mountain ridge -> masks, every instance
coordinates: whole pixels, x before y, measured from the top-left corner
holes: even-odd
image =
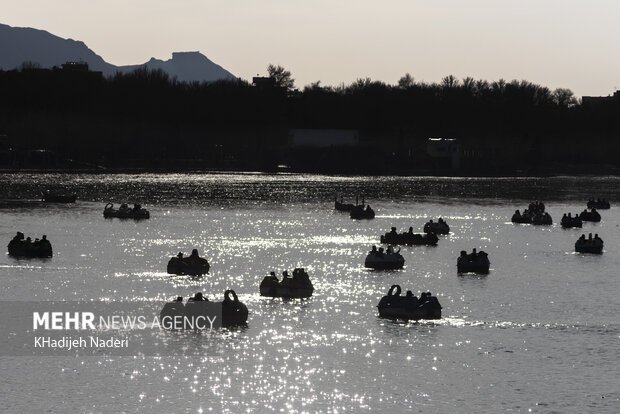
[[[144,66],[150,70],[161,69],[178,80],[187,82],[202,81],[209,82],[224,79],[236,79],[235,75],[213,62],[204,55],[197,51],[189,52],[172,52],[172,58],[163,60],[152,57],[149,61],[141,64],[117,66],[107,62],[99,55],[89,48],[83,41],[63,38],[41,29],[21,27],[14,27],[0,23],[0,69],[9,70],[19,68],[23,63],[28,62],[37,64],[44,68],[59,66],[69,61],[81,61],[88,64],[90,70],[99,71],[105,76],[112,76],[117,73],[127,73]]]

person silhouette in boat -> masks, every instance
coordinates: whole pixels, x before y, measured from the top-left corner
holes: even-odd
[[[177,258],[180,260],[182,260],[184,255],[182,252],[180,252],[177,254]]]
[[[283,286],[287,286],[291,285],[292,279],[289,275],[287,270],[286,270],[282,272],[282,278],[281,285]]]
[[[472,252],[468,257],[470,261],[473,261],[477,259],[478,255],[476,248],[473,248]]]
[[[599,234],[595,234],[593,241],[594,244],[599,245],[603,243],[603,240],[597,235]]]
[[[191,298],[187,301],[207,301],[207,299],[203,297],[203,296],[202,292],[198,292],[194,295],[195,296]]]
[[[408,234],[411,235],[413,234],[413,227],[410,226],[408,230]]]
[[[413,294],[411,290],[407,290],[405,297],[405,302],[407,307],[410,308],[416,308],[419,306],[419,302],[417,297]]]
[[[373,256],[377,256],[378,254],[377,248],[374,244],[371,249],[371,252],[370,252]]]
[[[199,257],[197,249],[193,249],[191,254],[190,257],[190,258],[194,259],[198,259]]]
[[[390,235],[396,236],[397,235],[396,228],[397,227],[391,227]]]
[[[384,256],[384,251],[383,247],[380,247],[378,250],[378,257],[379,257],[383,258]]]

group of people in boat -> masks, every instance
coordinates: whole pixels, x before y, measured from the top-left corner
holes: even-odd
[[[292,278],[286,269],[282,273],[282,279],[278,280],[275,272],[271,271],[270,274],[263,279],[260,285],[260,292],[261,296],[280,297],[305,298],[311,296],[314,290],[308,274],[304,268],[294,268]]]
[[[193,249],[189,257],[185,257],[184,253],[180,252],[169,260],[167,267],[167,272],[171,274],[181,274],[197,275],[208,274],[210,266],[207,259],[200,257],[197,249]]]
[[[441,318],[441,311],[442,307],[437,298],[430,292],[421,292],[419,297],[413,294],[412,290],[408,290],[404,296],[401,296],[401,287],[398,285],[393,285],[389,290],[386,296],[382,298],[377,306],[381,317],[405,319],[436,319]]]
[[[167,317],[186,317],[195,322],[187,327],[188,320],[181,320],[181,324],[175,324],[173,329],[182,329],[194,326],[197,321],[197,317],[207,316],[205,314],[213,311],[213,307],[219,302],[210,302],[208,298],[204,296],[202,292],[198,292],[188,298],[187,303],[183,304],[183,297],[179,296],[173,301],[165,304],[160,313],[160,318]],[[242,325],[247,323],[248,311],[246,305],[240,302],[236,294],[233,290],[226,290],[224,294],[224,299],[221,303],[221,320],[216,321],[224,326]],[[211,320],[215,322],[218,316],[216,312]],[[201,325],[209,328],[210,324],[205,325],[204,317]],[[167,329],[173,328],[169,323]]]
[[[593,238],[592,233],[588,233],[588,238],[585,237],[585,234],[582,234],[578,240],[579,244],[598,246],[602,246],[604,243],[602,239],[600,238],[598,234],[595,234]]]
[[[530,203],[527,210],[525,211],[528,211],[534,214],[544,213],[545,211],[545,205],[543,202],[539,201],[535,201],[531,203]]]
[[[589,208],[608,209],[610,208],[610,204],[608,200],[607,199],[595,198],[597,199],[590,198],[587,204],[588,209]]]
[[[424,225],[423,231],[426,233],[445,234],[449,234],[450,229],[446,222],[440,217],[436,223],[432,219]]]
[[[562,218],[561,221],[561,226],[565,228],[574,227],[576,227],[581,228],[583,223],[582,224],[582,219],[578,216],[580,215],[571,216],[573,215],[569,212],[568,214],[564,213]]]
[[[488,254],[482,250],[478,252],[475,247],[470,254],[463,250],[457,260],[457,269],[459,273],[475,272],[478,273],[487,273],[489,270],[490,262],[488,258]]]
[[[385,251],[383,247],[378,248],[374,245],[373,245],[370,252],[369,253],[370,256],[378,258],[384,258],[395,254],[399,254],[400,250],[400,248],[395,252],[393,248],[393,246],[389,245]]]
[[[594,238],[590,232],[587,239],[583,233],[575,244],[575,251],[582,253],[594,253],[598,254],[602,253],[603,249],[604,242],[596,233]]]
[[[9,254],[14,256],[37,257],[52,257],[52,246],[46,235],[43,235],[41,239],[37,238],[33,241],[30,237],[25,238],[23,232],[17,232],[13,239],[9,242],[8,247]]]
[[[438,238],[434,232],[430,232],[426,234],[413,233],[413,227],[409,227],[409,232],[398,234],[395,227],[391,227],[391,231],[380,237],[381,243],[388,244],[415,245],[434,245],[438,243]]]
[[[355,206],[350,212],[350,218],[355,219],[372,219],[375,217],[375,213],[373,209],[368,205],[364,206],[362,203],[361,205]]]
[[[601,220],[601,216],[599,212],[595,209],[597,208],[593,208],[589,211],[585,209],[580,213],[579,218],[583,221],[598,222]]]
[[[376,246],[372,246],[371,250],[366,257],[364,264],[365,267],[379,270],[398,269],[403,268],[405,261],[399,250],[395,252],[392,246],[388,246],[386,250],[381,247],[378,250]]]
[[[113,203],[108,203],[104,209],[104,217],[109,218],[115,217],[118,218],[130,218],[137,219],[150,218],[150,214],[148,210],[144,209],[140,204],[134,204],[132,208],[126,203],[122,203],[118,209],[114,209]]]
[[[517,209],[510,220],[514,223],[527,224],[552,225],[552,218],[549,213],[545,212],[540,212],[536,210],[526,209],[522,213]],[[544,209],[544,203],[543,206]]]

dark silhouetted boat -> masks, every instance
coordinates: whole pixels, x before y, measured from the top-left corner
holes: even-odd
[[[404,267],[404,257],[399,252],[401,251],[394,252],[390,245],[384,253],[383,248],[376,249],[376,246],[374,246],[365,259],[365,267],[379,270],[398,269]]]
[[[391,231],[380,237],[381,244],[408,245],[436,245],[438,241],[438,237],[433,233],[423,234],[413,233],[412,227],[409,228],[409,232],[397,234],[395,227],[391,227]]]
[[[227,290],[224,294],[224,300],[221,302],[210,302],[207,298],[203,297],[201,292],[196,293],[193,297],[189,298],[187,302],[183,304],[183,297],[179,297],[174,301],[166,303],[160,312],[160,325],[166,329],[195,329],[199,327],[202,329],[211,327],[207,320],[212,320],[221,314],[221,325],[224,327],[243,325],[247,324],[248,312],[246,305],[240,302],[234,290]]]
[[[576,241],[575,246],[575,251],[581,253],[602,254],[603,252],[604,243],[602,239],[598,237],[597,233],[593,239],[590,232],[588,239],[583,235]]]
[[[382,298],[377,306],[379,312],[379,316],[383,318],[409,320],[432,319],[441,319],[442,315],[441,312],[442,308],[437,298],[427,293],[423,293],[419,299],[409,290],[405,296],[401,296],[401,289],[399,285],[393,285],[389,290],[386,296]]]
[[[460,255],[457,260],[457,273],[467,273],[488,274],[490,267],[490,262],[487,254],[483,251],[478,252],[474,248],[471,254],[467,254],[466,251],[461,251]]]
[[[597,198],[596,200],[592,199],[589,200],[587,204],[587,208],[592,209],[610,209],[610,204],[608,200],[604,199]]]
[[[564,214],[561,220],[561,227],[564,228],[581,228],[583,223],[582,222],[582,221],[578,215],[572,216],[569,214],[570,215]]]
[[[146,219],[150,219],[150,214],[148,210],[142,208],[140,204],[134,204],[134,208],[130,208],[127,204],[123,203],[117,210],[112,203],[108,203],[105,207],[103,213],[104,217],[107,218],[136,219],[134,220]]]
[[[178,275],[187,275],[198,276],[209,273],[210,266],[207,259],[199,257],[197,249],[193,249],[192,253],[189,257],[184,257],[183,253],[180,253],[176,256],[170,259],[167,265],[167,273]]]
[[[362,219],[374,219],[375,215],[375,213],[373,209],[368,205],[364,207],[363,205],[359,205],[354,208],[350,211],[350,218],[359,220]]]
[[[426,233],[443,234],[441,235],[449,234],[450,230],[449,226],[447,224],[443,219],[444,218],[440,218],[436,223],[432,219],[424,225],[423,230]]]
[[[584,211],[580,213],[579,218],[583,221],[596,222],[600,222],[601,220],[601,215],[595,210],[597,209],[593,209],[590,211],[584,210]]]
[[[312,296],[314,289],[307,273],[303,268],[295,268],[292,277],[288,276],[287,271],[283,272],[283,279],[279,281],[274,272],[264,278],[260,285],[260,295],[270,297],[297,298],[307,298]]]
[[[51,244],[45,235],[43,235],[41,240],[37,239],[32,242],[30,237],[24,239],[24,235],[22,232],[18,232],[9,243],[8,246],[8,254],[15,257],[46,258],[52,257],[53,253]]]
[[[529,204],[528,209],[532,214],[541,214],[545,212],[545,206],[544,202],[536,201]]]
[[[532,218],[532,220],[531,224],[536,225],[552,225],[553,223],[552,217],[546,212],[542,213],[535,214]]]

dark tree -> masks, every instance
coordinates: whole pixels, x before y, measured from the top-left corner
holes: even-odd
[[[267,71],[269,76],[275,80],[275,86],[283,89],[289,92],[294,90],[294,80],[291,75],[291,72],[284,69],[282,66],[278,65],[268,64]]]

